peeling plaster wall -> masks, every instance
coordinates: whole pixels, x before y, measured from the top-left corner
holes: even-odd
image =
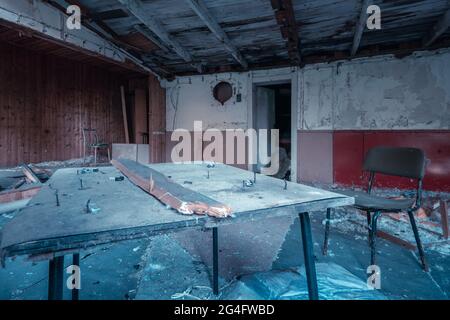
[[[430,190],[450,190],[449,164],[450,160],[450,48],[434,52],[422,52],[400,59],[390,56],[357,59],[326,64],[309,65],[302,69],[292,68],[253,71],[245,73],[227,73],[203,76],[183,77],[163,84],[167,89],[167,129],[172,132],[173,127],[192,130],[194,120],[203,120],[203,129],[214,128],[221,130],[232,128],[247,128],[252,121],[253,84],[290,79],[291,83],[299,83],[293,90],[294,112],[297,125],[297,152],[292,155],[297,157],[297,181],[310,182],[338,183],[350,185],[363,185],[362,160],[367,148],[382,144],[417,147],[424,149],[431,162],[425,181],[425,187]],[[229,80],[241,96],[241,101],[237,101],[236,93],[223,107],[212,97],[212,87],[221,80]],[[403,186],[395,180],[389,180],[390,185]]]
[[[298,129],[303,130],[417,129],[450,129],[450,49],[445,49],[435,52],[417,53],[403,59],[397,59],[391,56],[387,56],[324,64],[310,65],[296,72],[288,68],[242,73],[226,73],[202,76],[180,77],[173,81],[163,83],[167,90],[167,127],[170,132],[174,127],[192,130],[193,120],[203,120],[206,127],[219,129],[234,128],[247,128],[248,118],[248,105],[251,101],[252,89],[252,80],[263,75],[269,80],[274,75],[298,72]],[[212,97],[212,87],[222,80],[230,81],[233,85],[234,96],[223,106]],[[241,94],[241,102],[237,101],[237,93]]]
[[[419,54],[402,59],[396,59],[389,57],[367,59],[356,61],[335,63],[328,65],[319,65],[305,68],[300,76],[300,89],[304,88],[302,101],[300,107],[299,129],[310,130],[373,129],[450,129],[450,50],[444,50],[437,54]]]
[[[203,129],[214,128],[220,129],[247,128],[247,106],[248,100],[247,95],[252,93],[248,88],[248,73],[222,73],[224,74],[185,77],[181,77],[171,82],[162,83],[166,88],[166,120],[167,131],[173,131],[174,128],[181,128],[189,130],[193,130],[194,121],[203,121]],[[221,81],[227,81],[231,83],[233,87],[233,94],[232,98],[224,103],[224,105],[214,99],[212,92],[215,85]],[[240,101],[237,100],[240,94]]]

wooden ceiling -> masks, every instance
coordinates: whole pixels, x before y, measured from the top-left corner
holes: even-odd
[[[81,6],[83,23],[114,39],[116,43],[144,61],[157,73],[166,78],[181,75],[227,71],[241,71],[251,69],[297,65],[389,53],[404,55],[418,49],[450,46],[450,0],[215,0],[58,0],[46,2],[64,9],[69,3]],[[377,5],[381,8],[381,30],[369,30],[361,25],[361,14],[369,3]],[[356,42],[358,31],[361,35]]]
[[[73,47],[65,46],[60,42],[54,41],[46,37],[42,37],[37,33],[24,28],[20,28],[14,25],[2,23],[4,24],[0,24],[0,43],[5,42],[28,50],[66,58],[67,59],[80,62],[97,67],[105,69],[112,72],[121,74],[125,78],[139,78],[144,76],[143,71],[139,69],[130,61],[128,65],[111,60],[98,55],[93,54],[86,51],[81,52],[77,49]]]

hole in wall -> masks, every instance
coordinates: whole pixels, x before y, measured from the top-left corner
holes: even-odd
[[[213,90],[213,94],[214,98],[222,104],[222,105],[231,98],[233,94],[233,90],[232,86],[229,82],[223,81],[220,82],[214,86]]]

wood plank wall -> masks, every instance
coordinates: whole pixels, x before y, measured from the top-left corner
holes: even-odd
[[[161,87],[159,80],[150,74],[148,81],[149,95],[149,139],[150,149],[149,147],[150,156],[149,154],[150,163],[158,163],[165,162],[166,158],[166,149],[165,151],[166,143],[166,94],[165,89]]]
[[[110,143],[124,143],[124,135],[120,97],[120,85],[126,83],[120,74],[59,57],[39,53],[2,42],[0,48],[0,167],[14,166],[23,163],[34,163],[52,160],[63,160],[82,157],[82,128],[96,128],[100,139]]]
[[[138,88],[134,90],[134,122],[133,120],[134,128],[134,142],[140,144],[144,143],[148,143],[148,139],[143,136],[144,134],[148,134],[148,123],[149,125],[148,115],[147,90]]]

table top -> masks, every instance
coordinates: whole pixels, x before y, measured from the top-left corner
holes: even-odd
[[[206,163],[184,164],[165,163],[148,165],[179,184],[231,207],[235,217],[222,219],[195,215],[183,215],[164,205],[156,199],[132,183],[126,177],[122,182],[109,179],[123,174],[113,167],[101,167],[98,172],[81,173],[81,168],[58,169],[32,200],[27,207],[21,210],[15,218],[5,225],[2,231],[1,243],[2,257],[26,254],[35,255],[80,249],[106,243],[154,235],[190,227],[202,227],[211,228],[219,225],[297,213],[323,210],[329,207],[335,207],[354,204],[354,198],[300,184],[288,182],[281,180],[258,174],[254,186],[243,186],[243,180],[253,180],[254,176],[252,172],[221,164],[215,164],[215,168],[208,168]],[[96,213],[88,213],[86,207],[89,199],[91,207],[95,206],[101,210]],[[57,207],[56,191],[60,200]]]

